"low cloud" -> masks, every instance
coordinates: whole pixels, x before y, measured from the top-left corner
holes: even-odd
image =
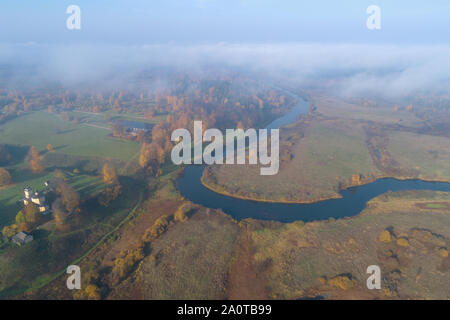
[[[134,77],[146,70],[158,67],[170,67],[199,72],[206,71],[212,67],[231,68],[250,71],[277,81],[285,81],[297,86],[314,84],[323,87],[335,94],[354,96],[369,94],[373,96],[395,97],[409,95],[417,92],[430,93],[450,94],[450,45],[421,46],[318,44],[231,44],[177,45],[173,44],[133,46],[71,45],[70,46],[29,44],[0,45],[0,69],[3,85],[13,86],[41,84],[44,82],[56,82],[68,86],[75,86],[85,83],[103,85],[128,86]]]

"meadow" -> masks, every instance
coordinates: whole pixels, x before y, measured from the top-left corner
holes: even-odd
[[[448,209],[435,206],[429,207],[430,201],[450,204],[450,192],[419,191],[409,191],[384,194],[369,201],[368,206],[360,215],[351,218],[305,223],[298,222],[268,226],[254,221],[249,222],[253,230],[251,234],[254,249],[252,259],[267,281],[269,298],[294,299],[306,297],[323,297],[327,299],[384,299],[393,297],[418,299],[423,298],[448,299],[448,289],[450,282],[448,275],[450,260],[447,251],[450,242]],[[383,277],[382,290],[366,290],[366,267],[373,264],[380,265]],[[386,239],[380,236],[384,231],[390,235]]]
[[[11,223],[15,215],[21,207],[19,200],[23,197],[23,189],[28,186],[38,190],[44,189],[44,182],[50,180],[53,176],[48,170],[41,174],[34,174],[29,170],[26,155],[30,146],[34,146],[39,149],[44,156],[44,163],[48,169],[61,168],[65,169],[70,168],[67,182],[84,197],[92,195],[104,187],[97,173],[103,162],[107,159],[125,163],[132,160],[139,152],[139,143],[117,139],[109,136],[110,130],[88,126],[87,124],[64,121],[58,115],[41,111],[25,114],[0,126],[0,144],[6,144],[12,152],[13,159],[6,167],[12,177],[12,185],[1,187],[0,192],[0,225]],[[92,169],[90,174],[74,174],[70,172],[81,163],[87,168]],[[47,144],[52,144],[55,152],[46,152]]]
[[[23,203],[19,201],[25,196],[23,191],[25,187],[30,187],[34,190],[41,191],[45,189],[44,183],[50,180],[54,177],[53,173],[33,174],[27,170],[22,170],[19,174],[21,175],[22,181],[7,187],[0,189],[0,227],[14,222],[14,218],[18,211],[23,208]],[[80,195],[83,198],[93,195],[102,190],[105,186],[100,177],[78,174],[69,174],[66,182],[74,188]]]
[[[294,202],[305,203],[331,198],[339,197],[340,184],[348,185],[355,173],[365,177],[371,176],[377,169],[365,144],[365,135],[362,126],[357,123],[341,121],[315,121],[309,124],[299,124],[288,131],[304,131],[304,136],[289,146],[294,158],[282,163],[279,173],[273,176],[261,176],[257,165],[226,165],[210,167],[202,180],[206,186],[217,192],[239,197],[264,201]],[[282,142],[287,140],[284,129],[280,129]]]
[[[450,181],[450,137],[426,134],[433,126],[433,122],[426,123],[415,113],[402,109],[395,111],[392,106],[368,107],[333,98],[312,97],[310,103],[316,108],[308,116],[292,125],[280,129],[280,152],[281,164],[280,171],[275,176],[260,176],[258,166],[254,165],[236,166],[224,165],[208,167],[204,172],[202,183],[214,192],[245,199],[272,202],[290,202],[305,203],[338,197],[340,189],[367,183],[382,177],[392,177],[401,179],[412,178],[436,181]],[[283,159],[283,153],[291,154],[291,159]],[[379,141],[375,150],[371,146],[373,141]],[[380,161],[380,154],[382,159],[390,161]],[[292,139],[296,134],[298,138]]]
[[[387,149],[394,158],[403,168],[415,170],[419,179],[429,180],[446,181],[450,180],[450,138],[440,136],[436,136],[406,132],[391,132],[389,136],[389,142]]]
[[[56,153],[79,156],[99,157],[126,161],[133,157],[140,149],[139,144],[135,142],[126,141],[110,137],[111,130],[82,123],[75,123],[63,120],[56,114],[39,111],[25,114],[0,126],[0,144],[8,144],[26,146],[34,146],[41,151],[45,150],[48,144],[52,144]]]

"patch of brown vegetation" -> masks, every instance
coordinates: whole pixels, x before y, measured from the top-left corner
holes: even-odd
[[[243,227],[241,232],[236,260],[233,265],[230,272],[228,282],[227,295],[228,299],[234,300],[267,299],[269,291],[265,285],[266,281],[263,273],[258,272],[253,256],[255,251],[253,245],[253,241],[250,233],[247,227]]]
[[[163,200],[158,201],[153,201],[149,203],[145,213],[139,215],[133,221],[122,228],[118,232],[117,239],[105,255],[102,262],[102,267],[111,266],[115,258],[123,251],[134,249],[147,228],[151,227],[157,219],[164,215],[174,213],[180,205],[182,201]]]

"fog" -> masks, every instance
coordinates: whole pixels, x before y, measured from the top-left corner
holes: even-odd
[[[263,77],[270,81],[287,83],[297,86],[313,85],[326,90],[331,94],[347,96],[362,96],[367,95],[393,98],[418,93],[437,94],[450,94],[450,45],[406,45],[312,44],[297,43],[275,44],[232,44],[226,43],[195,45],[177,45],[173,44],[129,46],[89,45],[44,45],[28,43],[12,45],[4,44],[0,45],[0,74],[2,86],[18,89],[51,83],[56,83],[67,87],[92,86],[102,88],[110,86],[128,88],[132,87],[136,77],[153,68],[169,68],[195,73],[214,72],[215,68],[244,72]]]

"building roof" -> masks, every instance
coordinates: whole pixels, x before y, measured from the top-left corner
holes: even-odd
[[[43,196],[43,194],[39,192],[35,192],[31,197],[33,199],[39,198]]]
[[[22,242],[25,241],[25,240],[29,235],[24,232],[23,233],[22,231],[18,233],[12,237],[14,241],[15,240],[22,241]]]
[[[153,125],[153,124],[146,123],[144,122],[133,121],[121,120],[123,121],[118,121],[118,124],[126,128],[133,129],[145,130],[149,130],[152,129]]]

